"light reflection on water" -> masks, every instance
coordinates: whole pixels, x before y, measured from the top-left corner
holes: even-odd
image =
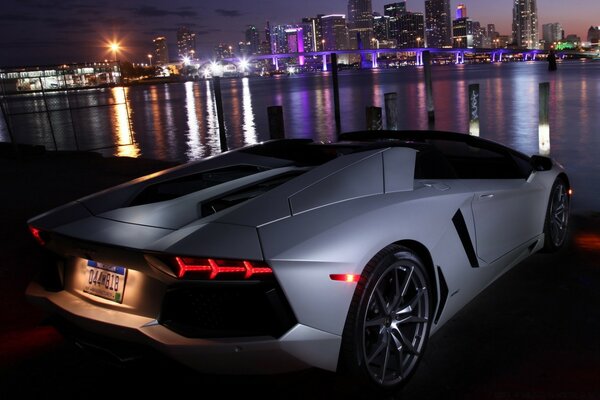
[[[111,91],[115,101],[114,111],[111,115],[112,125],[115,129],[115,141],[117,145],[116,150],[116,156],[129,157],[134,157],[136,158],[140,156],[139,143],[133,143],[133,133],[131,130],[130,119],[128,115],[128,111],[126,101],[128,88],[112,88]]]
[[[600,106],[600,62],[562,62],[557,71],[549,73],[544,62],[528,62],[485,65],[433,66],[433,90],[436,113],[435,128],[441,130],[468,132],[467,89],[470,83],[480,84],[480,136],[506,144],[528,154],[538,153],[538,85],[542,82],[550,82],[550,121],[551,155],[566,166],[571,174],[576,194],[574,201],[577,207],[600,210],[600,166],[594,151],[600,147],[600,120],[596,116]],[[230,149],[268,139],[267,106],[283,105],[286,137],[309,137],[319,141],[335,140],[331,72],[315,74],[221,80],[225,125]],[[185,162],[220,153],[219,131],[213,89],[210,81],[128,87],[127,98],[133,131],[137,146],[126,150],[132,155]],[[370,106],[384,107],[384,93],[396,92],[400,129],[428,129],[425,105],[425,87],[422,67],[407,67],[394,70],[339,71],[340,105],[343,131],[361,130],[365,128],[365,107]],[[97,111],[73,114],[75,127],[94,127],[77,130],[94,135],[87,142],[123,142],[130,131],[123,119],[122,107],[110,107],[110,112]],[[47,122],[40,117],[21,121],[32,137],[20,137],[22,143],[32,143],[41,138],[48,142]],[[76,101],[88,104],[109,102],[101,96],[113,98],[118,104],[120,91],[109,90]],[[0,140],[8,141],[7,129],[0,122]],[[63,115],[55,115],[53,120],[59,120]],[[58,143],[69,143],[67,137]]]

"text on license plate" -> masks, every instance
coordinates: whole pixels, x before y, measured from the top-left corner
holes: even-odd
[[[83,291],[118,303],[122,303],[125,284],[127,269],[123,267],[106,265],[92,260],[87,260],[86,275]]]

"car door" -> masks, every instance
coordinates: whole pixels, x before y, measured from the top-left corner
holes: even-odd
[[[528,180],[531,169],[526,159],[504,147],[483,143],[455,142],[445,149],[446,156],[453,166],[460,178],[465,180],[473,192],[472,208],[476,240],[475,246],[478,258],[488,264],[495,261],[538,235],[537,229],[539,225],[537,208],[543,206],[539,200],[544,188]]]

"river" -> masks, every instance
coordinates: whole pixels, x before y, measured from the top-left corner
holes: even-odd
[[[468,132],[467,89],[470,83],[480,84],[480,136],[508,145],[528,154],[538,153],[538,85],[543,82],[550,83],[550,154],[565,166],[571,178],[575,193],[573,203],[574,209],[600,211],[600,162],[596,159],[600,145],[600,62],[584,61],[559,62],[558,71],[550,72],[545,62],[518,62],[510,63],[432,66],[435,113],[435,129],[462,132]],[[45,105],[39,97],[27,100],[28,109],[56,109],[49,118],[44,113],[11,116],[14,137],[21,143],[43,144],[52,149],[54,145],[48,127],[52,124],[58,149],[108,147],[101,152],[111,155],[154,158],[184,162],[220,153],[218,125],[212,87],[209,81],[192,82],[134,86],[77,92],[71,95],[47,94]],[[269,139],[267,106],[283,105],[286,136],[292,138],[310,138],[320,141],[335,141],[335,127],[330,73],[309,74],[221,80],[226,130],[230,149]],[[428,129],[424,76],[422,67],[404,67],[400,69],[347,71],[339,72],[339,88],[342,131],[362,130],[366,127],[365,107],[370,106],[384,107],[384,93],[397,92],[400,129]],[[3,120],[0,124],[0,141],[11,140]]]

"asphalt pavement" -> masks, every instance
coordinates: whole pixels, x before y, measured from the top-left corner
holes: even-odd
[[[200,374],[163,359],[121,365],[107,361],[79,348],[48,324],[46,316],[26,301],[24,292],[46,255],[29,235],[26,222],[30,217],[91,193],[175,165],[161,161],[125,158],[105,158],[93,153],[47,153],[39,149],[26,148],[19,160],[0,147],[0,392],[0,399],[58,395],[64,398],[139,396],[165,394],[172,396],[197,393],[199,398],[356,399],[386,398],[413,399],[536,400],[540,399],[585,400],[600,399],[600,213],[589,212],[572,214],[569,244],[557,254],[536,254],[513,269],[490,286],[432,337],[418,371],[403,390],[391,396],[376,395],[330,373],[314,369],[292,374],[269,376],[233,376]]]

